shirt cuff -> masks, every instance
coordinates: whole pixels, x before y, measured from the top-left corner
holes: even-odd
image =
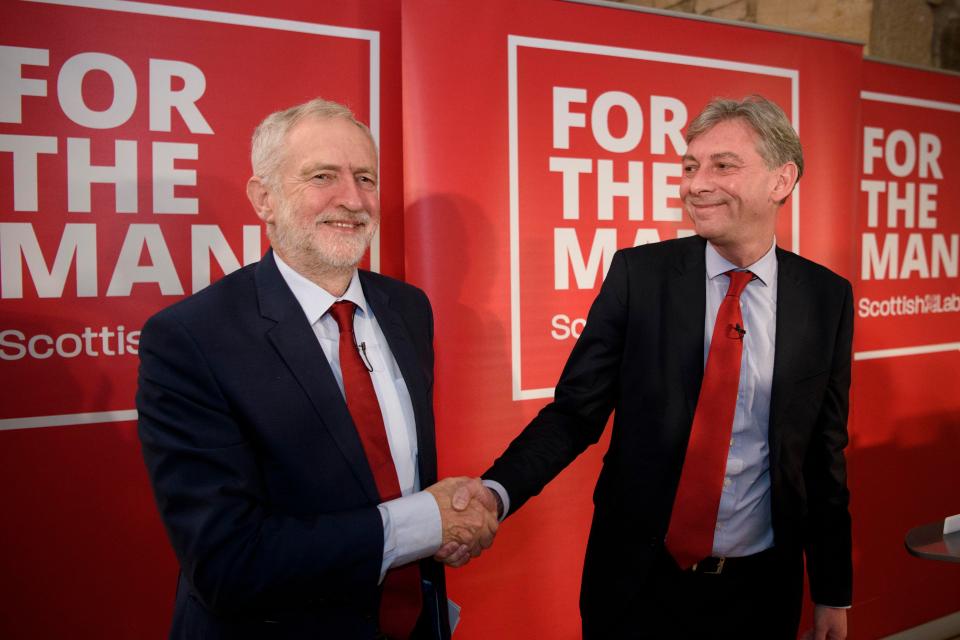
[[[432,494],[426,491],[422,491],[382,503],[378,507],[383,523],[384,531],[384,547],[380,578],[381,583],[388,569],[433,555],[441,547],[442,537],[442,526],[439,508]]]
[[[499,496],[503,505],[503,511],[499,519],[500,523],[503,521],[509,512],[510,506],[509,496],[504,486],[495,480],[483,479],[482,481],[483,485],[496,492]]]

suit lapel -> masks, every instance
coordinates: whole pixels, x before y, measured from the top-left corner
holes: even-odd
[[[372,502],[380,502],[379,495],[356,429],[325,355],[293,294],[282,278],[270,250],[259,264],[256,271],[257,292],[262,316],[276,323],[265,335],[285,362],[316,410],[319,420],[328,430],[347,461],[352,471]]]
[[[682,252],[677,252],[671,271],[671,279],[667,287],[668,302],[664,323],[675,323],[675,338],[669,348],[680,360],[681,387],[689,417],[687,426],[691,425],[704,372],[703,350],[704,346],[704,318],[706,311],[705,268],[705,240],[685,242]]]
[[[779,462],[781,440],[780,433],[781,423],[790,400],[792,384],[798,377],[798,364],[804,361],[804,351],[811,346],[804,343],[802,328],[809,326],[810,305],[799,263],[792,254],[777,248],[778,270],[776,333],[774,364],[771,392],[771,403],[769,421],[769,438],[772,466]]]
[[[414,414],[417,442],[418,460],[421,485],[425,486],[434,482],[437,476],[435,443],[432,431],[425,433],[433,423],[429,416],[431,408],[428,404],[429,394],[417,354],[401,315],[396,308],[393,300],[380,288],[375,285],[365,272],[361,271],[361,282],[365,296],[386,338],[391,352],[400,370],[410,396]]]

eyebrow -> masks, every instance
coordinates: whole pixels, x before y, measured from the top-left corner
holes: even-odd
[[[343,168],[341,165],[326,163],[311,163],[313,164],[308,164],[301,168],[300,175],[303,176],[311,174],[320,171],[328,170],[333,171],[339,171]],[[367,167],[359,167],[352,172],[355,174],[364,173],[368,173],[375,176],[377,174],[375,170]]]
[[[731,160],[742,164],[745,161],[738,154],[731,152],[723,152],[710,155],[711,160],[715,161]]]
[[[722,152],[709,155],[709,159],[715,162],[722,161],[733,161],[741,164],[745,164],[744,160],[738,154],[731,152]],[[681,159],[684,162],[688,161],[699,162],[696,158],[688,154],[684,154]]]

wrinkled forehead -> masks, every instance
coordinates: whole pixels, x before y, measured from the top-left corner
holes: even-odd
[[[749,119],[740,115],[731,115],[727,117],[722,117],[717,120],[687,139],[688,143],[712,133],[719,128],[724,129],[737,130],[741,130],[755,138],[759,139],[760,134],[755,128]]]
[[[376,145],[368,129],[354,121],[344,117],[328,117],[308,116],[298,122],[287,131],[284,137],[281,150],[284,164],[290,163],[299,164],[328,156],[336,155],[350,158],[356,164],[361,164],[375,171],[378,164],[378,154]]]
[[[705,154],[710,155],[721,153],[731,153],[741,155],[748,154],[751,150],[765,160],[761,137],[747,119],[735,117],[721,120],[701,131],[688,140],[688,148],[683,157],[687,158]]]

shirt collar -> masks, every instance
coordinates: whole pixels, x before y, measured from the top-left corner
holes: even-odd
[[[315,324],[329,309],[336,302],[340,300],[346,300],[354,303],[364,314],[368,314],[368,307],[359,278],[359,271],[354,269],[350,283],[344,294],[340,298],[336,297],[298,272],[288,265],[274,252],[274,258],[281,275],[291,290],[304,312],[310,325]]]
[[[753,273],[755,277],[768,286],[772,283],[776,275],[777,260],[775,251],[776,247],[775,237],[770,248],[759,260],[745,268]],[[722,257],[710,242],[706,242],[706,268],[708,279],[713,279],[731,270],[740,270],[741,268]]]

